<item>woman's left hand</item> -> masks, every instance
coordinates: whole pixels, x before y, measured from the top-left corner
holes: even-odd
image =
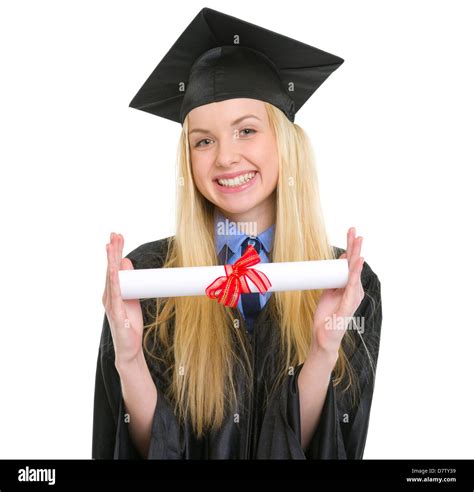
[[[322,352],[332,355],[336,361],[340,344],[348,326],[352,316],[364,298],[364,292],[361,281],[361,275],[364,259],[360,255],[363,237],[355,237],[355,228],[350,228],[347,235],[347,250],[338,259],[347,258],[349,269],[348,282],[344,288],[325,289],[320,298],[313,320],[313,334],[311,352]]]

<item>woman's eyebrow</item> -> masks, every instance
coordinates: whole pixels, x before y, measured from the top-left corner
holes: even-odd
[[[231,126],[234,126],[246,119],[250,118],[254,118],[259,120],[260,121],[262,120],[255,115],[249,114],[250,115],[245,115],[239,118],[233,122],[232,121]],[[210,130],[196,128],[190,131],[189,134],[196,133],[210,133]]]

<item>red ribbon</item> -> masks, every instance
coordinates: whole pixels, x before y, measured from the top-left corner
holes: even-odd
[[[271,283],[265,274],[255,269],[249,268],[261,261],[258,252],[254,249],[252,245],[248,245],[244,253],[233,265],[227,264],[224,265],[226,276],[219,277],[210,284],[206,289],[206,295],[213,300],[217,298],[219,303],[232,307],[236,307],[241,293],[251,293],[247,280],[247,277],[256,286],[262,295],[271,287]]]

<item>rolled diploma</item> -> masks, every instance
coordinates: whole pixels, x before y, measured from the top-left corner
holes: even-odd
[[[223,265],[217,266],[164,268],[128,270],[119,270],[119,277],[122,299],[136,299],[206,295],[205,291],[208,286],[219,277],[226,275]],[[336,259],[334,260],[325,260],[294,262],[260,263],[250,268],[265,273],[272,285],[268,291],[270,292],[283,291],[340,288],[346,286],[348,279],[348,264],[347,259]],[[251,292],[258,292],[258,288],[247,278]]]

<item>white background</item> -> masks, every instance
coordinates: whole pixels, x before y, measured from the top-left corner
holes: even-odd
[[[95,367],[103,314],[101,301],[106,271],[105,245],[112,230],[125,235],[125,255],[140,244],[173,234],[175,162],[180,125],[128,107],[129,102],[164,55],[201,8],[207,6],[286,35],[342,57],[346,62],[324,83],[295,118],[311,137],[317,159],[323,206],[331,243],[345,248],[346,230],[353,225],[364,238],[363,255],[381,280],[383,301],[382,341],[365,458],[473,458],[474,425],[473,420],[474,323],[470,314],[472,304],[473,210],[472,196],[474,88],[472,6],[468,1],[327,2],[183,1],[80,1],[2,2],[0,9],[1,223],[0,458],[90,458]]]

